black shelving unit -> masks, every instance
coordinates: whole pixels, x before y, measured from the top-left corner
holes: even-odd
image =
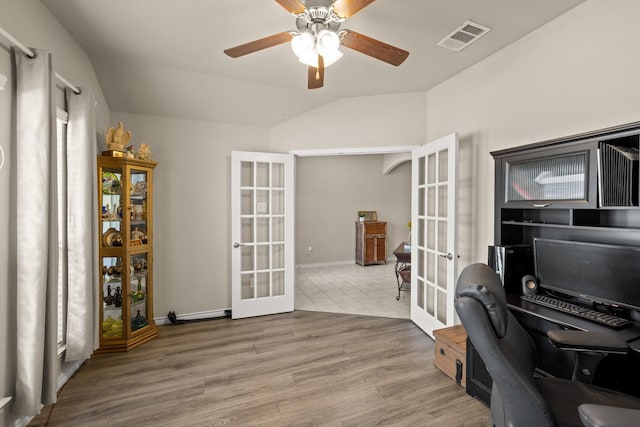
[[[503,246],[512,245],[532,245],[534,238],[542,238],[610,244],[640,247],[640,187],[637,154],[640,149],[640,121],[629,124],[493,152],[491,154],[495,161],[495,213],[494,244]],[[530,312],[519,304],[519,294],[508,295],[512,311],[529,332],[537,346],[540,373],[571,378],[572,359],[548,343],[546,332],[550,329],[564,328],[595,329],[599,328],[570,318],[554,321],[554,314]],[[474,365],[476,378],[467,378],[467,384],[476,384],[474,395],[488,404],[488,394],[477,391],[490,390],[491,384],[489,375],[481,370],[482,364],[472,360],[467,362]],[[622,147],[618,150],[629,154],[621,166],[614,167],[603,165],[602,152],[611,147]],[[635,326],[623,332],[625,339],[634,339],[635,334],[640,337],[638,321]],[[625,185],[621,196],[617,199],[612,195],[602,193],[618,185]],[[504,283],[509,293],[521,289],[520,283]],[[611,206],[612,200],[621,200],[621,206]],[[478,357],[476,353],[467,357]]]

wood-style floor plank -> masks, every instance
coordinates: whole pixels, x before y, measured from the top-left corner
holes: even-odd
[[[408,320],[341,314],[297,311],[292,313],[238,320],[221,319],[160,327],[159,337],[127,353],[97,355],[86,362],[61,390],[56,404],[47,408],[28,425],[33,426],[328,426],[488,426],[489,410],[433,366],[433,341]]]

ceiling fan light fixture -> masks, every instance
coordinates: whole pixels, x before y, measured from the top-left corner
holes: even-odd
[[[300,62],[313,67],[318,67],[318,54],[322,55],[324,60],[324,66],[327,67],[334,63],[344,55],[338,49],[340,42],[339,36],[336,33],[329,30],[321,30],[316,37],[311,31],[305,31],[294,36],[291,42],[291,46],[293,51],[298,58]]]
[[[339,60],[343,55],[339,48],[343,45],[351,49],[394,66],[400,65],[408,57],[409,52],[351,30],[340,30],[341,23],[376,0],[276,0],[282,7],[295,16],[297,30],[278,33],[224,50],[225,54],[233,58],[242,56],[268,48],[290,42],[293,51],[300,62],[308,65],[308,89],[315,89],[323,87],[324,79],[324,69]],[[331,4],[329,6],[311,5],[311,3]]]
[[[324,60],[324,66],[325,68],[331,65],[341,58],[343,55],[343,53],[336,49],[335,51],[331,51],[324,55],[322,55]],[[317,59],[316,62],[317,64]]]
[[[329,56],[334,52],[338,51],[338,48],[340,44],[340,40],[338,35],[334,32],[326,29],[322,29],[324,30],[319,31],[316,37],[316,48],[319,54],[324,57]]]
[[[302,61],[302,59],[315,55],[315,38],[311,32],[307,31],[295,35],[291,41],[291,46],[293,51],[298,58]]]

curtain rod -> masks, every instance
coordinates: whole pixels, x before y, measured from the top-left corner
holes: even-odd
[[[19,41],[9,33],[0,26],[0,34],[6,38],[10,42],[31,58],[35,57],[35,53]],[[62,83],[66,86],[70,88],[74,93],[79,94],[81,93],[80,89],[78,88],[57,72],[55,72],[55,77]]]

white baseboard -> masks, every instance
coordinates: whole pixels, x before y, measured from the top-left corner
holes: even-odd
[[[352,265],[356,264],[354,259],[347,261],[339,261],[329,262],[313,263],[297,264],[296,269],[320,268],[325,267],[331,267],[348,265]],[[396,263],[396,257],[390,257],[385,260],[389,263]]]
[[[2,397],[4,398],[0,398],[0,412],[2,412],[3,411],[5,406],[12,400],[12,397]]]
[[[57,390],[59,391],[62,387],[73,375],[81,366],[85,361],[73,361],[75,362],[70,362],[66,364],[63,372],[58,376],[57,383]]]
[[[300,264],[296,265],[296,269],[318,268],[319,267],[328,267],[348,265],[355,264],[355,263],[354,259],[350,261],[342,261],[330,262],[312,263]]]
[[[212,310],[192,313],[182,314],[177,314],[176,316],[178,320],[186,321],[193,320],[201,320],[213,318],[225,317],[227,311],[230,311],[230,309],[221,309],[219,310]],[[167,316],[162,317],[154,318],[154,322],[158,325],[166,325],[171,324]]]

